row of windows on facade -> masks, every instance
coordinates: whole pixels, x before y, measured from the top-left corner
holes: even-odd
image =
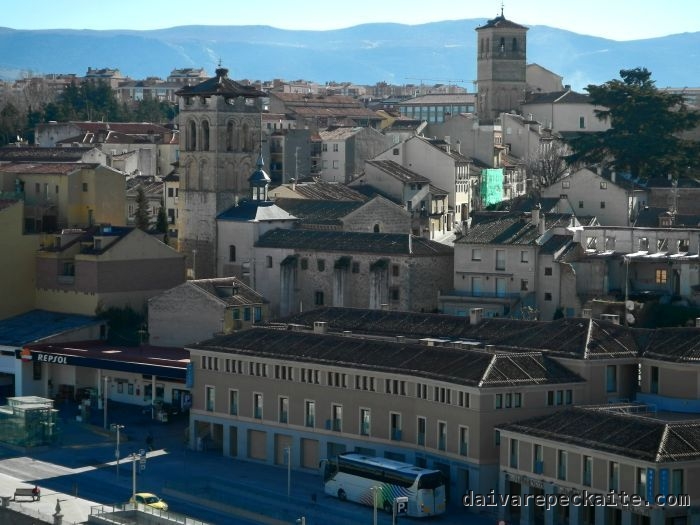
[[[416,120],[426,121],[430,123],[440,123],[446,121],[445,116],[455,115],[463,113],[475,113],[475,107],[472,103],[468,105],[452,106],[402,106],[399,110],[402,116]]]
[[[682,253],[690,251],[690,243],[689,239],[674,239],[670,240],[666,238],[657,238],[654,245],[656,252],[664,252],[669,251],[669,246],[672,246],[674,252]],[[607,251],[615,250],[616,238],[611,236],[606,236],[603,241],[603,249]],[[586,250],[598,250],[598,236],[588,236],[586,240]],[[650,241],[648,237],[642,237],[638,239],[638,251],[649,251]]]
[[[325,421],[325,429],[343,433],[343,405],[331,403],[331,418]],[[403,441],[402,413],[390,412],[390,420],[389,435],[392,441]],[[304,400],[304,426],[308,428],[317,428],[316,413],[316,402],[312,400]],[[371,408],[359,408],[359,435],[372,436],[371,425]],[[284,396],[278,396],[277,422],[285,424],[290,423],[289,410],[289,398]],[[426,446],[427,424],[427,417],[417,416],[416,435],[416,445]],[[448,433],[447,423],[443,421],[437,421],[436,429],[437,435],[437,450],[446,450]],[[460,455],[468,455],[469,433],[468,427],[460,425],[458,433],[458,448]],[[262,393],[253,393],[253,401],[252,414],[254,419],[262,420],[264,416],[264,398]],[[231,389],[229,393],[228,414],[235,416],[239,416],[239,391]],[[215,407],[215,387],[207,386],[205,392],[205,407],[207,411],[213,412]]]
[[[236,245],[229,245],[229,262],[236,262],[237,254],[237,250]],[[316,259],[316,270],[323,273],[326,269],[326,263],[325,259]],[[354,260],[351,264],[351,273],[360,273],[361,269],[360,262]],[[308,270],[309,266],[309,258],[301,258],[299,262],[301,270]],[[391,265],[391,276],[396,277],[400,276],[400,265]],[[266,256],[265,262],[267,268],[273,268],[274,264],[273,256]]]
[[[507,283],[507,279],[496,277],[494,280],[494,293],[484,291],[483,286],[483,277],[473,276],[471,279],[471,295],[477,297],[483,296],[506,297],[508,288]],[[520,279],[520,292],[529,291],[529,280],[525,279]],[[552,292],[544,292],[543,297],[545,301],[552,301],[553,297]],[[551,267],[546,267],[544,271],[545,276],[552,276],[552,271]],[[464,274],[461,279],[465,279]]]
[[[565,450],[557,449],[556,458],[556,476],[558,480],[578,483],[587,487],[593,487],[593,457],[588,455],[581,455],[581,463],[580,476],[573,477],[569,475],[569,453]],[[620,463],[615,461],[607,460],[607,486],[594,488],[616,492],[620,492]],[[636,488],[637,494],[643,497],[649,492],[654,493],[660,493],[660,491],[654,492],[654,487],[648,487],[646,483],[654,481],[649,479],[649,469],[645,467],[636,467]],[[531,472],[538,474],[544,474],[543,445],[534,443],[532,451],[532,462],[530,466]],[[684,469],[672,469],[670,473],[670,494],[684,494]],[[521,443],[517,439],[511,437],[509,447],[509,468],[527,470],[522,468],[519,456]]]
[[[256,144],[255,130],[245,122],[238,128],[234,123],[230,121],[226,124],[226,132],[224,146],[225,151],[255,152]],[[210,134],[210,126],[207,120],[202,121],[198,130],[195,121],[189,120],[186,126],[186,145],[185,149],[188,151],[211,151]]]

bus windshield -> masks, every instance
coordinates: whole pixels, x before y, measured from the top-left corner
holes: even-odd
[[[439,472],[435,472],[431,473],[423,474],[419,477],[417,488],[420,489],[434,489],[439,487],[444,484],[443,475]]]

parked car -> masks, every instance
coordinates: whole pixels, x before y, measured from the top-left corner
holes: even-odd
[[[137,493],[128,501],[133,504],[140,504],[148,506],[160,510],[167,511],[168,507],[167,503],[154,494],[150,493],[143,492],[141,493]]]

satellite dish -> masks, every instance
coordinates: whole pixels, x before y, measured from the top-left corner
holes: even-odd
[[[628,300],[625,303],[626,309],[630,311],[634,310],[634,301]]]
[[[633,314],[629,313],[626,314],[626,319],[628,324],[631,325],[635,323],[635,318]]]

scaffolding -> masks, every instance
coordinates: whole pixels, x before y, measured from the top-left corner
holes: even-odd
[[[0,407],[0,441],[6,444],[22,447],[33,447],[49,445],[55,443],[59,433],[58,420],[58,410],[53,408],[53,400],[36,396],[8,397],[8,404]]]

